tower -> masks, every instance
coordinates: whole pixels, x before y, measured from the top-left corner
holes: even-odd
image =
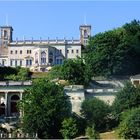
[[[80,28],[80,40],[82,45],[86,46],[88,42],[88,39],[91,35],[91,25],[81,25]]]
[[[13,28],[10,26],[1,26],[0,29],[1,33],[0,44],[0,55],[7,55],[8,51],[8,43],[12,42],[12,34]]]

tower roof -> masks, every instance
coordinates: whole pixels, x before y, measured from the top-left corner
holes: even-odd
[[[83,24],[84,25],[80,25],[80,28],[87,27],[91,28],[91,25],[87,25]]]
[[[11,28],[12,30],[13,32],[13,30],[12,26],[8,26],[4,25],[5,26],[0,26],[0,28]]]

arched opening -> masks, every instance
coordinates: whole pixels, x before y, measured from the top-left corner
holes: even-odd
[[[20,99],[18,95],[14,95],[12,96],[11,97],[11,114],[16,113],[17,114],[18,113],[17,104],[17,103],[19,100]]]
[[[88,35],[87,30],[84,30],[84,37],[86,37],[87,39]]]
[[[46,63],[46,53],[43,51],[41,54],[41,65],[45,65]]]
[[[2,103],[0,105],[0,116],[4,115],[5,113],[5,105],[6,104]]]
[[[35,56],[35,64],[38,64],[38,53],[36,51]]]

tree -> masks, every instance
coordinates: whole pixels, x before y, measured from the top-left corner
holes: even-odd
[[[51,80],[59,78],[62,78],[62,70],[61,72],[62,66],[60,65],[56,65],[58,66],[53,66],[52,68],[48,73],[47,77]]]
[[[71,117],[72,118],[64,119],[64,121],[62,123],[62,129],[60,131],[64,139],[70,139],[75,137],[78,131],[77,127],[76,120]]]
[[[30,73],[29,69],[25,68],[18,67],[14,68],[16,71],[16,73],[12,74],[12,73],[4,77],[7,79],[18,81],[22,81],[20,80],[24,81],[30,79],[31,71]]]
[[[84,116],[87,121],[87,125],[91,127],[93,126],[91,125],[95,125],[95,129],[101,130],[102,129],[102,125],[103,125],[106,118],[110,112],[110,107],[103,101],[96,98],[91,98],[93,99],[87,99],[82,103],[81,110],[82,115]]]
[[[91,139],[99,139],[99,135],[96,131],[94,127],[94,125],[91,127],[87,127],[85,131],[86,131],[86,136],[87,136]]]
[[[135,20],[130,23],[126,23],[125,25],[120,28],[119,28],[104,32],[105,33],[100,33],[89,39],[89,44],[86,49],[85,52],[85,63],[90,66],[94,77],[95,76],[104,76],[117,75],[121,75],[136,74],[140,72],[140,26],[140,22]]]
[[[119,119],[120,114],[124,111],[128,109],[132,109],[131,108],[140,106],[140,87],[135,88],[132,84],[128,82],[121,91],[117,93],[114,101],[112,105],[113,111],[114,114],[117,120]]]
[[[8,76],[12,74],[17,74],[18,70],[18,69],[10,67],[0,67],[0,80],[4,80],[6,76]]]
[[[24,94],[25,96],[19,105],[20,110],[23,112],[23,117],[21,122],[23,122],[22,125],[23,131],[30,133],[37,133],[39,138],[61,138],[61,133],[59,132],[61,127],[61,124],[63,120],[71,115],[71,109],[69,101],[68,96],[65,95],[63,91],[63,87],[61,85],[57,85],[54,83],[44,79],[36,79],[33,83],[32,87],[28,88],[25,92]]]
[[[118,133],[121,138],[128,139],[140,139],[140,107],[138,108],[134,108],[130,110],[128,110],[122,114],[121,119],[120,125],[119,125],[118,129]]]
[[[72,84],[88,84],[89,80],[90,82],[91,77],[90,68],[84,64],[83,60],[81,59],[83,58],[78,58],[76,59],[71,60],[73,59],[71,59],[65,60],[62,66],[62,77],[66,80],[67,80]]]

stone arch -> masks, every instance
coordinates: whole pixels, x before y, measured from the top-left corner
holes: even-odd
[[[0,116],[5,114],[5,105],[6,104],[2,103],[0,105]]]
[[[46,64],[46,53],[47,52],[43,51],[41,53],[41,64]]]
[[[18,109],[17,108],[17,103],[20,99],[20,97],[19,96],[14,94],[14,95],[11,96],[10,101],[10,107],[11,105],[10,112],[11,114],[15,113],[15,114],[19,113]]]
[[[87,30],[84,30],[84,37],[88,37],[88,33]]]

